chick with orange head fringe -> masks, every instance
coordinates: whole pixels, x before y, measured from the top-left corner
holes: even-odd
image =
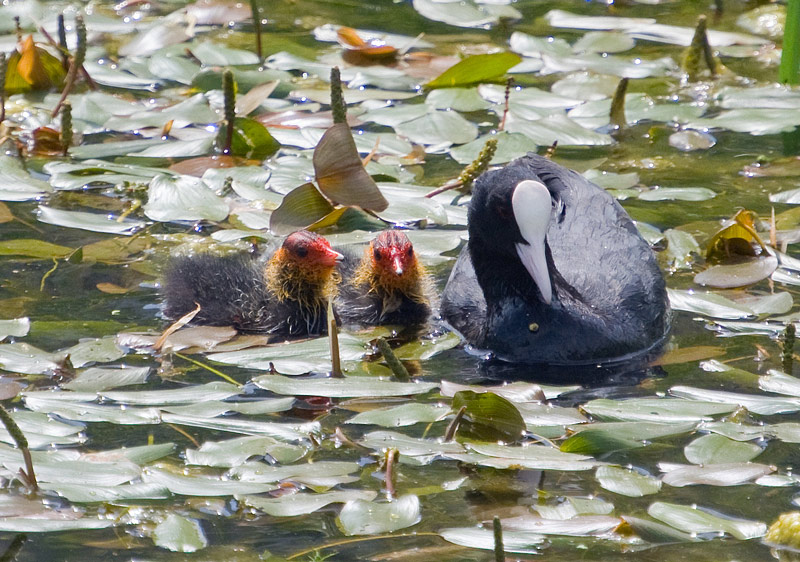
[[[344,325],[423,325],[427,323],[432,312],[433,284],[419,261],[409,238],[402,231],[388,230],[380,233],[364,251],[363,256],[347,255],[339,267],[343,279],[336,302],[338,316]]]
[[[164,296],[163,314],[170,319],[180,318],[200,305],[201,309],[192,321],[196,324],[218,326],[230,325],[241,331],[294,336],[321,334],[326,332],[327,324],[326,308],[328,300],[335,296],[340,277],[336,267],[343,258],[324,237],[307,231],[298,231],[289,235],[280,247],[266,259],[243,254],[224,256],[201,254],[176,258],[170,263],[165,272],[162,291]]]

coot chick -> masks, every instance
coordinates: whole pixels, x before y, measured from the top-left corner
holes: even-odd
[[[370,325],[392,324],[399,325],[421,325],[427,322],[431,313],[432,289],[427,275],[418,260],[412,244],[405,233],[395,230],[388,230],[380,233],[365,250],[362,255],[346,254],[340,268],[343,279],[337,300],[337,312],[343,324]]]
[[[343,256],[332,249],[328,241],[321,236],[307,231],[298,231],[289,235],[280,247],[266,259],[243,254],[220,256],[206,254],[177,258],[169,265],[165,273],[163,287],[165,317],[172,319],[180,318],[200,305],[202,310],[192,319],[195,324],[216,326],[231,325],[241,331],[295,336],[324,333],[327,327],[327,299],[334,295],[339,278],[336,268]]]
[[[491,351],[498,358],[509,362],[566,365],[618,362],[641,356],[662,342],[668,332],[670,316],[665,284],[653,252],[622,207],[609,194],[580,175],[531,152],[500,169],[487,172],[476,181],[468,213],[469,242],[460,255],[444,290],[442,316],[474,346]]]

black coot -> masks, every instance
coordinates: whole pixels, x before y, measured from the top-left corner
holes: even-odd
[[[338,315],[344,325],[424,325],[431,315],[432,291],[428,277],[418,260],[412,244],[405,233],[395,230],[388,230],[380,233],[361,254],[345,253],[345,259],[339,267],[342,279],[336,303]]]
[[[476,181],[468,214],[469,242],[460,255],[448,281],[442,300],[442,316],[474,346],[491,351],[499,359],[515,362],[567,365],[614,362],[643,355],[663,341],[668,331],[670,316],[665,284],[652,250],[639,234],[629,216],[610,195],[575,172],[533,153],[496,170],[488,171]]]
[[[231,325],[241,331],[296,336],[325,333],[327,325],[327,299],[334,295],[339,277],[334,268],[343,259],[341,254],[333,250],[326,238],[307,231],[299,231],[289,235],[279,248],[265,258],[258,258],[245,254],[222,256],[206,254],[177,258],[170,263],[165,272],[163,285],[164,303],[163,313],[167,318],[176,319],[195,309],[198,303],[202,309],[193,320],[195,324],[220,326]]]

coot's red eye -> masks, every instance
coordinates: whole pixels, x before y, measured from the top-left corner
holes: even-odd
[[[382,259],[382,255],[380,249],[376,248],[374,250],[374,259],[379,261],[380,260]]]
[[[298,257],[303,258],[307,257],[308,253],[308,248],[305,246],[299,246],[295,249],[295,253],[296,253]]]
[[[406,252],[407,256],[409,257],[413,256],[413,247],[409,246]]]

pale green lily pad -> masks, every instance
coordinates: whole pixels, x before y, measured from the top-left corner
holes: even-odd
[[[15,337],[23,337],[27,335],[30,329],[30,320],[26,317],[20,318],[6,320],[0,320],[0,341],[1,341],[10,336]]]
[[[724,391],[703,389],[684,386],[675,386],[670,389],[670,394],[683,398],[689,399],[722,403],[742,406],[754,413],[764,415],[770,415],[800,411],[800,398],[790,398],[738,393]]]
[[[717,195],[714,191],[707,188],[697,187],[676,188],[668,187],[660,187],[658,188],[643,192],[639,196],[639,200],[652,201],[679,200],[680,201],[705,201],[713,198]]]
[[[751,308],[739,304],[718,294],[701,292],[676,290],[667,288],[671,307],[676,310],[681,310],[713,317],[727,319],[735,319],[746,318],[756,316]]]
[[[236,395],[240,392],[239,387],[225,382],[216,381],[201,385],[189,386],[181,388],[168,390],[134,391],[108,391],[100,393],[104,398],[122,403],[134,405],[166,405],[192,403],[197,401],[226,399]]]
[[[153,539],[156,546],[175,552],[195,552],[204,548],[208,545],[208,541],[198,521],[194,519],[190,519],[170,512],[165,520],[158,524],[153,531]]]
[[[648,515],[682,531],[690,533],[708,533],[725,532],[740,540],[746,540],[763,536],[766,531],[766,526],[763,522],[727,517],[718,516],[698,508],[662,502],[654,502],[648,509]]]
[[[98,362],[107,363],[124,357],[126,353],[116,345],[116,338],[112,336],[108,337],[84,341],[63,351],[69,354],[70,361],[74,367],[78,368],[82,367],[91,362]]]
[[[87,487],[85,482],[73,484],[53,483],[42,483],[40,487],[57,493],[71,502],[76,503],[119,502],[135,500],[160,500],[170,498],[170,493],[166,487],[156,484],[137,483],[112,486],[100,486],[96,484]]]
[[[198,449],[186,449],[185,454],[187,464],[229,468],[244,464],[249,458],[268,456],[281,463],[292,462],[301,458],[307,452],[304,447],[284,443],[270,437],[260,436],[249,436],[231,439],[226,441],[206,442]]]
[[[447,541],[460,546],[485,550],[494,550],[495,543],[493,530],[474,527],[466,528],[447,528],[439,531],[440,536]],[[536,554],[540,553],[539,545],[545,541],[545,537],[533,531],[503,531],[503,544],[505,552],[525,554]]]
[[[732,288],[752,285],[767,278],[777,269],[778,261],[775,256],[767,256],[747,260],[736,264],[725,264],[713,266],[695,275],[694,281],[698,284],[719,288]]]
[[[266,498],[258,496],[246,496],[242,498],[243,502],[273,517],[294,517],[314,512],[333,503],[344,503],[357,500],[371,502],[377,497],[377,493],[373,491],[361,490],[343,490],[316,494],[302,493],[286,495],[276,498]]]
[[[429,19],[460,27],[482,27],[495,23],[501,18],[518,19],[522,17],[520,13],[512,7],[501,2],[489,3],[479,3],[471,1],[465,2],[438,2],[434,0],[413,0],[413,7],[421,15]]]
[[[47,182],[31,177],[19,159],[4,154],[0,156],[0,187],[0,200],[7,201],[22,201],[34,199],[52,191],[52,189]]]
[[[360,499],[348,501],[341,510],[336,522],[345,535],[372,535],[392,532],[412,526],[421,521],[421,511],[419,499],[416,495],[404,495],[393,501],[382,503],[370,502]]]
[[[226,496],[242,494],[258,494],[268,492],[275,489],[274,485],[261,483],[241,482],[226,480],[219,476],[210,476],[201,474],[193,475],[178,474],[167,470],[149,466],[144,472],[142,478],[145,483],[163,486],[175,494],[191,496]]]
[[[345,423],[352,424],[369,424],[384,427],[399,427],[413,425],[417,423],[430,423],[443,419],[452,409],[444,404],[404,404],[397,406],[383,408],[362,412],[348,419]]]
[[[151,369],[150,367],[136,367],[106,368],[92,367],[81,372],[73,379],[61,386],[64,388],[72,391],[81,392],[97,392],[130,385],[142,384],[146,381]]]
[[[38,212],[38,219],[42,222],[58,226],[111,234],[124,235],[130,235],[147,225],[144,221],[130,219],[118,220],[107,215],[78,211],[67,211],[39,205]]]
[[[195,221],[204,219],[218,221],[224,220],[228,216],[229,208],[226,202],[211,191],[202,180],[188,176],[181,176],[177,178],[171,178],[165,175],[158,175],[150,181],[148,192],[148,201],[144,208],[144,212],[150,219],[163,222],[184,220],[189,221]]]
[[[298,379],[274,375],[263,375],[253,379],[252,382],[261,388],[278,394],[308,396],[322,396],[334,398],[371,397],[384,397],[423,394],[439,387],[434,383],[420,383],[412,382],[406,383],[360,377]]]
[[[707,434],[696,439],[684,447],[684,454],[689,462],[700,465],[731,463],[743,463],[751,460],[760,454],[763,449],[754,443],[735,441],[718,434]]]
[[[630,497],[640,497],[657,493],[661,490],[661,480],[648,475],[640,473],[634,470],[611,466],[601,466],[597,468],[595,476],[602,488],[612,492]]]

